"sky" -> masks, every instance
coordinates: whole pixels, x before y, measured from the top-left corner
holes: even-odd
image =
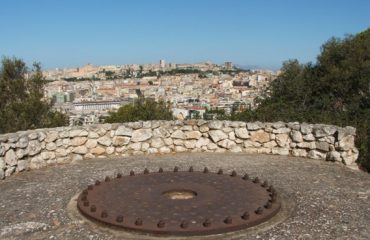
[[[320,50],[320,46],[332,37],[343,37],[347,34],[355,34],[370,28],[370,0],[364,0],[99,0],[0,0],[0,57],[19,57],[29,64],[40,61],[44,69],[76,67],[90,63],[96,65],[158,63],[160,59],[174,63],[194,63],[208,61],[219,63],[230,61],[236,64],[261,68],[279,69],[284,61],[290,59],[297,59],[302,62],[315,62]]]

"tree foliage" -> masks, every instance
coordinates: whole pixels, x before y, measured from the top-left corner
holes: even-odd
[[[15,58],[3,58],[1,67],[0,68],[0,133],[13,132],[21,130],[31,129],[45,127],[52,127],[65,125],[66,121],[66,117],[62,114],[51,109],[51,104],[44,99],[43,91],[45,82],[42,75],[41,69],[39,64],[34,64],[31,72],[29,72],[26,65],[22,60]]]
[[[280,121],[293,121],[334,124],[343,126],[350,125],[357,127],[357,135],[356,144],[360,150],[359,163],[370,171],[370,52],[370,29],[353,36],[348,36],[342,39],[334,38],[327,41],[322,47],[316,63],[301,64],[296,60],[291,60],[284,63],[279,76],[261,98],[257,100],[258,107],[254,110],[249,110],[239,114],[236,118],[241,120]]]
[[[172,113],[169,109],[169,106],[163,101],[156,102],[155,100],[149,98],[145,98],[141,96],[132,104],[129,104],[121,107],[115,112],[110,112],[110,116],[104,120],[109,123],[126,122],[130,122],[142,120],[146,121],[147,120],[173,120]]]

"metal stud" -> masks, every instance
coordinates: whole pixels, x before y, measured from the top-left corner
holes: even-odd
[[[206,219],[203,223],[203,226],[206,227],[210,227],[211,226],[211,222],[210,219]]]
[[[81,199],[82,201],[86,201],[87,200],[87,196],[86,195],[82,195]]]
[[[95,183],[96,186],[100,185],[100,181],[98,180],[96,180]]]
[[[146,167],[144,170],[144,174],[149,174],[149,171]]]
[[[260,181],[258,177],[254,177],[256,178],[252,181],[255,183],[260,183]]]
[[[165,227],[165,221],[164,220],[160,220],[157,225],[158,228],[162,228]]]
[[[244,212],[242,216],[240,217],[244,220],[248,220],[250,215],[249,214],[248,212]]]
[[[249,180],[249,176],[250,175],[246,174],[241,178],[244,180]]]
[[[110,177],[108,176],[105,177],[105,182],[109,182],[110,181]]]
[[[203,173],[208,173],[209,171],[207,167],[205,167],[203,171]]]
[[[189,168],[189,172],[193,172],[194,170],[194,169],[191,165]]]
[[[181,225],[179,226],[182,228],[188,228],[189,224],[187,221],[182,221]]]
[[[265,180],[261,186],[265,188],[268,186],[268,182],[266,181]]]
[[[159,168],[159,171],[157,172],[162,173],[163,172],[163,168]]]
[[[107,210],[106,212],[105,210],[101,212],[101,218],[105,218],[109,216],[108,215]]]
[[[231,174],[232,177],[236,177],[237,175],[236,171],[234,169]]]
[[[122,174],[120,173],[118,173],[117,176],[117,178],[122,178]]]
[[[270,209],[272,206],[272,204],[269,200],[264,207],[267,209]]]
[[[263,212],[263,208],[259,207],[255,212],[257,215],[261,215]]]
[[[119,223],[123,222],[123,216],[122,215],[118,215],[116,218],[116,222],[120,222]]]
[[[133,170],[130,171],[130,176],[134,176],[135,174]]]
[[[232,218],[231,217],[227,217],[224,221],[225,224],[232,224]]]
[[[92,212],[96,212],[96,207],[97,206],[93,205],[90,207],[90,211]]]
[[[176,172],[178,172],[179,168],[176,166],[175,166],[173,171]]]
[[[138,218],[137,220],[136,218],[135,225],[140,226],[143,224],[143,220],[140,218]]]
[[[218,172],[219,175],[222,175],[223,174],[223,170],[221,169],[219,169]]]

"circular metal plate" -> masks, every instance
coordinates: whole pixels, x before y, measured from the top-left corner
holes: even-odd
[[[160,171],[152,174],[146,169],[143,174],[135,174],[131,171],[130,176],[123,176],[119,173],[115,179],[106,178],[103,182],[96,181],[95,185],[91,185],[79,195],[77,206],[82,214],[94,220],[118,227],[133,230],[158,234],[181,235],[202,235],[219,233],[238,230],[250,227],[265,221],[274,216],[280,210],[280,202],[277,201],[276,192],[272,186],[268,186],[267,182],[261,183],[257,178],[253,180],[249,179],[248,175],[238,177],[235,171],[230,175],[222,174],[221,170],[217,173],[211,173],[206,169],[202,172],[194,172],[192,168],[188,171],[179,171],[176,167],[173,173]]]

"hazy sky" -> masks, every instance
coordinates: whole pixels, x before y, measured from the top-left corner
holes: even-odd
[[[36,0],[0,0],[0,56],[15,56],[23,59],[29,64],[35,61],[41,62],[44,68],[48,68],[81,66],[87,63],[98,64],[157,63],[161,58],[169,62],[184,63],[192,63],[210,60],[216,63],[227,61],[243,65],[254,65],[266,68],[279,68],[284,60],[296,58],[303,62],[314,61],[320,50],[320,46],[332,36],[342,37],[346,34],[355,34],[370,27],[370,0],[190,0]]]

